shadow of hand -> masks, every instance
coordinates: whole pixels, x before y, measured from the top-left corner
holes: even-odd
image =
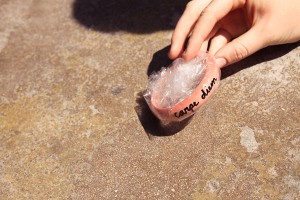
[[[169,30],[173,29],[180,15],[183,11],[188,0],[166,0],[162,1],[158,0],[75,0],[73,7],[73,17],[81,24],[88,28],[99,31],[106,32],[125,31],[135,33],[149,33],[162,30]]]

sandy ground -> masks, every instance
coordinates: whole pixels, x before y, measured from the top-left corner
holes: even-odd
[[[166,55],[174,26],[185,5],[185,1],[107,0],[0,0],[0,199],[157,199],[161,200],[174,199],[300,199],[300,52],[299,43],[267,48],[244,60],[223,70],[220,86],[210,101],[192,118],[179,124],[163,127],[151,113],[142,97],[150,73],[170,63]]]

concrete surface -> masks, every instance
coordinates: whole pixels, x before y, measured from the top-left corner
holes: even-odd
[[[148,74],[169,62],[165,57],[174,25],[186,2],[168,0],[164,1],[128,0],[121,1],[87,0],[0,0],[0,199],[179,199],[300,199],[300,52],[299,43],[268,48],[257,53],[249,58],[222,71],[223,77],[219,88],[211,100],[191,120],[163,128],[149,111],[141,96],[146,87]]]

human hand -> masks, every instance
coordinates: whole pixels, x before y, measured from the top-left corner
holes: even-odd
[[[267,46],[295,42],[300,40],[300,0],[205,0],[193,0],[188,3],[183,14],[177,24],[173,34],[169,56],[172,60],[182,55],[184,59],[189,60],[195,57],[201,51],[208,51],[216,57],[217,66],[220,68],[241,60],[259,50]],[[184,49],[184,42],[189,38],[186,49]]]

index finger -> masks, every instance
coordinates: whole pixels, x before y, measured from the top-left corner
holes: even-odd
[[[188,3],[185,10],[183,14],[179,20],[176,26],[172,36],[171,47],[169,54],[169,57],[172,59],[176,58],[182,53],[184,46],[184,44],[188,36],[193,28],[199,17],[202,11],[212,0],[193,0]]]

